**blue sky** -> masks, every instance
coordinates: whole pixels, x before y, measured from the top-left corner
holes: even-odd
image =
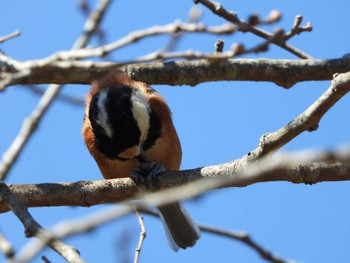
[[[349,183],[325,183],[309,186],[279,182],[259,184],[247,187],[212,191],[203,197],[185,203],[189,211],[198,222],[250,233],[253,239],[281,257],[304,262],[349,262],[350,256],[348,245],[350,215],[348,207]],[[262,134],[278,129],[299,115],[329,87],[330,81],[299,83],[288,91],[271,83],[241,82],[219,82],[205,83],[192,87],[187,86],[175,87],[160,85],[154,86],[165,98],[171,107],[183,149],[183,169],[222,163],[238,158],[256,147]],[[56,101],[45,116],[38,130],[31,139],[8,177],[7,183],[70,182],[81,180],[97,180],[102,178],[93,160],[86,150],[80,133],[84,108]],[[77,1],[38,1],[1,1],[0,6],[0,37],[17,29],[21,30],[22,36],[0,45],[1,51],[18,60],[40,59],[57,51],[69,49],[78,35],[82,32],[84,17],[77,8]],[[242,20],[255,11],[264,17],[273,9],[281,10],[283,20],[274,26],[264,26],[265,30],[271,31],[277,26],[288,30],[293,23],[296,14],[304,15],[304,22],[310,21],[314,28],[313,32],[303,34],[292,39],[290,43],[317,58],[333,58],[340,57],[349,52],[350,37],[348,33],[349,19],[349,1],[336,0],[331,2],[274,0],[269,1],[220,1],[225,7],[237,11]],[[228,259],[238,262],[264,262],[250,248],[228,239],[203,233],[201,239],[194,248],[174,253],[168,248],[161,224],[158,220],[145,216],[147,235],[139,262],[221,262]],[[132,31],[172,22],[177,19],[186,20],[193,1],[131,1],[114,1],[102,25],[108,42],[118,39]],[[112,222],[92,232],[69,238],[66,242],[78,248],[86,262],[122,262],[126,259],[132,260],[139,236],[138,222],[134,214],[120,220]],[[288,151],[316,148],[329,149],[349,142],[350,126],[347,120],[350,100],[348,95],[331,109],[321,121],[318,131],[303,134],[284,147]],[[0,95],[0,152],[4,152],[20,129],[23,120],[35,107],[39,99],[24,87],[10,87]],[[227,48],[234,42],[242,42],[248,47],[252,47],[263,40],[249,34],[238,33],[232,36],[210,36],[203,34],[186,35],[178,46],[178,50],[191,49],[210,53],[217,38],[224,39]],[[109,204],[91,208],[34,208],[29,210],[41,224],[49,229],[60,220],[76,218],[105,209]],[[143,40],[117,52],[110,57],[117,61],[129,59],[163,48],[167,44],[168,36],[160,36],[153,39]],[[28,240],[24,238],[22,225],[12,213],[0,214],[0,228],[18,251]],[[271,47],[269,52],[248,56],[252,58],[279,58],[296,59],[278,47]],[[90,87],[81,85],[66,85],[62,93],[83,97]],[[209,25],[217,25],[225,22],[200,5],[203,12],[202,21]],[[42,253],[55,263],[63,260],[48,249]],[[0,254],[0,262],[5,259]],[[95,38],[91,44],[97,43]]]

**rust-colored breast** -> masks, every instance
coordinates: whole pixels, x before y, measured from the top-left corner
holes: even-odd
[[[96,146],[94,136],[88,116],[89,116],[89,107],[92,96],[104,88],[114,85],[118,83],[130,86],[136,89],[145,95],[148,100],[153,111],[158,115],[161,120],[162,126],[161,136],[150,149],[145,152],[146,156],[151,160],[155,160],[163,164],[166,169],[171,170],[178,170],[180,167],[182,155],[180,142],[172,121],[170,109],[165,102],[162,97],[151,88],[145,84],[141,82],[134,81],[122,75],[111,75],[93,83],[92,88],[86,98],[86,107],[83,127],[82,132],[87,148],[95,160],[102,174],[106,179],[128,177],[131,175],[131,171],[140,164],[136,160],[124,161],[107,159],[106,157],[99,152]]]

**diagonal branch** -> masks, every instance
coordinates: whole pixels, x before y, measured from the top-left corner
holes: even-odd
[[[5,36],[1,37],[0,38],[0,43],[6,42],[6,41],[19,36],[22,33],[18,30],[15,31]]]
[[[34,219],[28,211],[26,206],[12,193],[8,186],[4,184],[0,184],[0,196],[2,200],[12,211],[21,221],[25,228],[25,233],[26,237],[31,237],[35,236],[41,240],[45,243],[69,262],[72,261],[77,262],[84,262],[80,256],[78,251],[74,248],[65,244],[59,240],[55,239],[51,239],[48,232]]]
[[[350,72],[342,74],[336,75],[330,87],[309,107],[295,119],[275,132],[265,134],[261,137],[259,146],[247,156],[250,161],[256,160],[268,154],[274,153],[276,151],[293,139],[305,131],[311,132],[317,130],[320,120],[338,101],[350,91]]]
[[[233,239],[243,243],[254,250],[264,259],[270,262],[277,263],[290,263],[294,262],[294,261],[283,259],[272,253],[252,239],[249,234],[245,232],[241,232],[239,233],[228,230],[210,226],[206,225],[200,225],[200,227],[201,231],[221,236]]]
[[[238,16],[236,12],[230,11],[226,9],[219,3],[214,1],[208,0],[193,0],[196,4],[200,3],[205,6],[215,14],[236,25],[238,30],[242,32],[249,32],[262,38],[266,40],[270,40],[273,35],[265,31],[258,28],[254,27],[247,23],[241,20]],[[297,56],[304,59],[310,59],[313,57],[298,49],[293,46],[286,43],[283,38],[281,39],[276,39],[271,42]]]

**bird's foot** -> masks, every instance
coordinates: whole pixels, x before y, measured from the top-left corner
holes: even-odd
[[[132,172],[132,179],[139,185],[144,185],[147,190],[151,190],[154,189],[156,177],[161,173],[165,171],[165,168],[159,162],[153,161],[148,161],[148,160],[141,163],[140,163],[139,167],[135,168]]]

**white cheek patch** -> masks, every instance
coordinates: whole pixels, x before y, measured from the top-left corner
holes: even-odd
[[[141,145],[146,139],[148,134],[150,118],[149,111],[149,105],[145,97],[140,94],[139,92],[134,92],[131,97],[132,107],[132,111],[134,118],[136,121],[141,133],[140,141]]]
[[[97,105],[98,110],[99,108],[97,119],[96,121],[99,126],[103,129],[105,134],[110,138],[114,137],[113,136],[113,130],[111,125],[109,124],[108,119],[108,114],[106,110],[105,103],[107,95],[107,92],[104,92],[102,91],[99,96],[98,98]]]

